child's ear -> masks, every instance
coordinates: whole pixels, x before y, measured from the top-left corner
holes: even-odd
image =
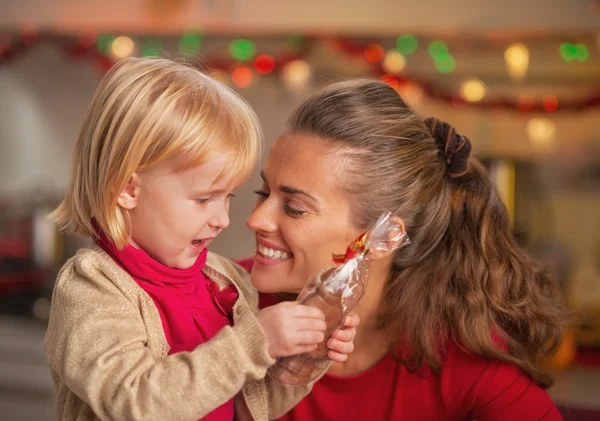
[[[137,173],[133,173],[128,183],[118,196],[117,203],[121,208],[128,210],[132,210],[137,206],[139,198],[140,186],[140,178]]]
[[[397,228],[389,232],[388,238],[388,242],[383,247],[375,249],[375,248],[369,250],[368,257],[371,260],[376,260],[385,258],[389,256],[400,246],[407,240],[407,236],[405,234],[405,223],[400,217],[396,216],[391,216],[390,219],[394,222]]]

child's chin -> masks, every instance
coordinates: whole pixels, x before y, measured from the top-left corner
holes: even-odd
[[[194,255],[196,256],[185,257],[181,257],[174,261],[172,265],[169,266],[175,269],[187,269],[193,266],[195,263],[197,259],[199,254]]]

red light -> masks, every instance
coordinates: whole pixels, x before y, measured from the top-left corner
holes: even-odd
[[[380,77],[380,80],[387,84],[394,89],[397,90],[399,86],[399,79],[395,76],[387,74],[385,74]]]
[[[254,64],[256,69],[258,73],[263,74],[268,74],[273,71],[275,67],[275,63],[274,58],[269,55],[263,54],[256,57]]]
[[[95,43],[97,39],[97,33],[96,31],[92,29],[87,29],[89,30],[84,30],[79,33],[79,41],[82,46],[87,48],[92,47]]]
[[[397,90],[400,95],[403,96],[408,96],[411,92],[413,89],[413,85],[411,82],[407,81],[399,81]]]
[[[382,46],[378,44],[369,44],[365,49],[364,53],[366,60],[373,63],[378,62],[382,60],[384,56],[384,50]]]
[[[21,32],[21,42],[26,45],[31,44],[36,40],[38,33],[37,27],[35,25],[31,24],[26,24],[22,27]]]
[[[553,95],[548,95],[544,96],[542,101],[543,107],[546,111],[551,112],[555,111],[558,107],[558,99]]]
[[[518,97],[517,104],[519,109],[523,111],[525,111],[530,110],[534,108],[534,99],[530,96],[523,95]]]
[[[0,34],[0,54],[4,53],[9,50],[10,47],[12,42],[12,38],[11,35],[4,34]]]
[[[240,66],[233,71],[231,75],[232,82],[239,88],[245,88],[249,86],[252,82],[252,74],[250,70],[246,67]]]

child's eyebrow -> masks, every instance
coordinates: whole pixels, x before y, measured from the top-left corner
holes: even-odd
[[[193,193],[194,196],[209,195],[217,195],[227,193],[229,193],[229,191],[225,189],[216,189],[212,190],[208,189],[210,190],[194,190]],[[232,192],[236,190],[237,189],[232,189]]]

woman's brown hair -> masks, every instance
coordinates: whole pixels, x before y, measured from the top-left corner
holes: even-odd
[[[433,120],[423,121],[392,88],[378,81],[356,80],[336,83],[320,91],[300,106],[290,118],[289,128],[292,132],[307,134],[328,142],[336,153],[344,156],[343,186],[354,208],[353,224],[364,229],[383,212],[398,209],[412,244],[397,251],[383,293],[380,310],[380,326],[392,334],[391,350],[400,362],[415,370],[425,361],[436,373],[441,368],[445,342],[450,339],[474,353],[518,365],[542,386],[551,386],[552,378],[540,362],[559,344],[566,321],[567,309],[559,286],[517,243],[506,209],[483,165],[470,154],[470,142],[455,132],[449,125]],[[398,345],[410,350],[408,355],[397,353]]]

